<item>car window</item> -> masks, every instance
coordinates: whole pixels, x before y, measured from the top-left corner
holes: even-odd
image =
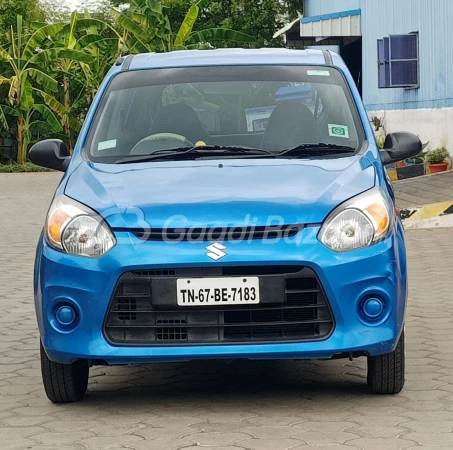
[[[96,160],[111,162],[116,158],[153,153],[157,151],[189,146],[201,141],[208,145],[243,146],[279,151],[301,144],[322,142],[359,148],[363,139],[363,131],[352,96],[342,74],[334,68],[262,66],[245,67],[222,67],[167,69],[155,69],[121,73],[114,78],[102,101],[88,139],[89,156]]]

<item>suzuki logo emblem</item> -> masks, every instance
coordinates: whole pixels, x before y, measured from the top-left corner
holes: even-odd
[[[208,251],[205,255],[216,261],[222,258],[228,254],[223,251],[227,249],[227,247],[222,244],[218,243],[214,243],[206,247]]]

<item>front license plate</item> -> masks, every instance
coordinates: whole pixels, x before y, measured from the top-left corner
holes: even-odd
[[[236,277],[232,278],[203,278],[177,279],[177,302],[179,306],[215,306],[234,305],[255,304],[259,303],[259,277]]]

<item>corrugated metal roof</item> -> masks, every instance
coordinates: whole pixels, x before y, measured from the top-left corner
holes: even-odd
[[[347,10],[351,10],[356,9],[360,7],[361,0],[305,0],[304,5],[304,16],[314,16],[323,14],[327,14],[340,11]]]
[[[306,17],[302,17],[300,20],[301,23],[306,23],[324,20],[334,19],[356,15],[360,15],[361,11],[360,9],[353,9],[355,10],[351,10],[336,12],[325,14],[314,16]]]
[[[329,14],[301,18],[300,35],[302,37],[338,37],[361,36],[361,9],[356,9],[354,10],[342,11]]]

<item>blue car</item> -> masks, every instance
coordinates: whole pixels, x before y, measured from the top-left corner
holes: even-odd
[[[421,151],[420,139],[408,133],[388,134],[383,150],[379,150],[365,110],[350,73],[339,55],[328,51],[271,49],[251,50],[226,49],[122,56],[107,74],[88,113],[72,156],[62,140],[42,140],[30,150],[31,162],[65,172],[49,210],[37,251],[34,278],[34,298],[41,339],[42,377],[48,398],[59,404],[83,399],[91,366],[215,359],[302,359],[367,358],[369,390],[378,394],[396,394],[403,388],[405,364],[404,328],[407,293],[406,247],[402,223],[395,212],[394,195],[384,165],[413,156]]]

